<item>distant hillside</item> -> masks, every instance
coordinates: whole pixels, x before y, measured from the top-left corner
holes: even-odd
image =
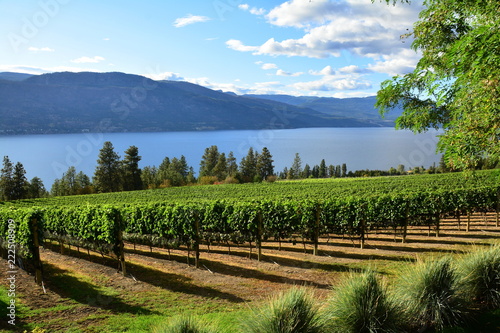
[[[89,131],[122,132],[132,131],[138,132],[249,129],[319,127],[359,127],[374,126],[374,123],[347,117],[327,115],[311,108],[287,104],[274,100],[232,95],[208,89],[191,83],[174,81],[154,81],[141,76],[121,73],[91,73],[87,72],[75,73],[64,72],[32,76],[20,81],[12,81],[0,80],[0,133],[8,134],[39,133],[72,133]]]
[[[7,72],[0,72],[0,79],[4,80],[15,81],[22,81],[34,75],[31,74],[19,73]]]
[[[401,114],[402,110],[393,110],[383,118],[379,115],[379,111],[374,107],[376,100],[375,96],[360,98],[346,98],[342,99],[338,98],[312,97],[303,96],[299,97],[284,95],[245,95],[251,97],[272,100],[300,107],[309,108],[328,115],[338,117],[354,118],[363,121],[382,126],[394,126],[394,120]]]

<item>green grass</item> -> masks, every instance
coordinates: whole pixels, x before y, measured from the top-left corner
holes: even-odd
[[[279,294],[270,300],[268,304],[257,309],[249,318],[245,320],[243,327],[243,332],[248,333],[320,333],[324,332],[325,326],[324,319],[320,316],[318,307],[314,300],[314,295],[304,288],[293,287],[287,291]]]
[[[439,259],[422,261],[406,267],[396,285],[396,294],[408,325],[420,328],[435,328],[439,330],[449,327],[462,325],[465,321],[467,313],[465,301],[461,298],[458,280],[458,276],[451,263],[451,258],[444,257]]]
[[[475,302],[478,306],[486,308],[495,309],[500,308],[500,244],[486,249],[475,249],[458,261],[457,268],[461,278],[462,290],[466,291],[466,296],[470,302]]]
[[[400,323],[399,312],[395,302],[388,294],[386,287],[371,269],[361,273],[351,273],[346,276],[340,284],[335,287],[333,296],[329,303],[328,312],[331,318],[329,322],[331,331],[336,332],[363,333],[392,332],[396,333],[400,331]]]

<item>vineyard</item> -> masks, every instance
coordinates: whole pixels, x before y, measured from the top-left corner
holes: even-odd
[[[262,242],[275,242],[278,249],[284,241],[312,246],[314,255],[318,253],[319,237],[334,235],[349,237],[363,248],[368,233],[378,230],[392,230],[402,243],[406,241],[408,226],[426,226],[439,237],[441,219],[448,217],[466,217],[464,222],[468,231],[471,213],[496,212],[496,226],[499,226],[499,191],[497,170],[470,174],[459,173],[440,175],[390,177],[367,179],[333,179],[256,184],[199,186],[146,191],[128,192],[7,202],[0,205],[0,218],[4,221],[15,220],[17,253],[26,261],[31,261],[35,270],[40,271],[41,263],[37,255],[39,246],[46,242],[58,241],[62,252],[65,245],[99,252],[117,259],[119,269],[126,275],[124,242],[168,249],[186,249],[188,258],[194,253],[194,265],[199,266],[200,245],[225,245],[229,251],[235,246],[248,248],[250,258],[254,249],[258,260],[262,255]],[[8,239],[8,223],[4,223],[1,232],[3,249]]]

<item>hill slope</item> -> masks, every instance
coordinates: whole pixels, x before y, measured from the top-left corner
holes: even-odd
[[[337,117],[354,118],[358,120],[382,126],[394,126],[394,120],[401,114],[402,110],[394,110],[388,114],[383,119],[379,114],[378,109],[375,108],[376,96],[360,98],[344,98],[312,97],[302,96],[298,97],[285,95],[245,95],[256,98],[267,99],[305,108],[309,108],[327,115]]]
[[[136,132],[249,129],[319,127],[355,127],[374,126],[369,123],[355,119],[342,117],[332,117],[311,109],[287,104],[278,101],[237,96],[208,89],[191,83],[174,81],[154,81],[141,76],[121,73],[91,73],[87,72],[75,73],[64,72],[32,76],[20,81],[0,80],[0,133],[8,134],[19,133],[73,133],[85,131],[120,132],[132,131]]]

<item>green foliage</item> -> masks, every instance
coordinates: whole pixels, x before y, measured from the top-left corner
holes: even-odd
[[[324,332],[324,321],[319,314],[317,307],[314,304],[314,296],[303,288],[294,287],[289,290],[276,296],[270,300],[268,305],[254,311],[253,315],[244,322],[244,332],[252,333],[320,333]]]
[[[461,299],[457,274],[452,267],[450,258],[444,258],[437,260],[431,260],[423,262],[419,262],[415,265],[409,267],[400,277],[399,283],[397,286],[398,293],[397,294],[409,325],[420,327],[433,327],[439,329],[462,324],[466,317],[465,302]]]
[[[100,150],[94,175],[93,181],[98,192],[114,192],[122,190],[122,174],[120,165],[119,156],[114,150],[112,143],[108,141],[103,143],[103,148]]]
[[[390,332],[401,332],[399,313],[395,302],[390,297],[385,286],[377,279],[376,275],[373,271],[369,270],[361,274],[351,273],[335,288],[333,297],[330,301],[328,312],[331,318],[329,324],[332,328],[332,331],[343,332],[361,333]]]
[[[187,316],[183,316],[172,320],[168,323],[166,323],[155,326],[152,330],[153,333],[211,333],[216,331],[211,330],[207,325],[199,320]]]
[[[469,253],[458,262],[458,271],[461,278],[462,290],[466,293],[466,297],[471,301],[476,303],[482,307],[491,308],[491,309],[500,308],[500,246],[496,245],[488,249],[480,249]]]
[[[383,83],[377,97],[377,105],[383,114],[394,108],[403,107],[404,111],[397,121],[397,127],[421,132],[431,128],[443,128],[445,132],[441,137],[438,146],[441,151],[445,152],[445,159],[452,168],[474,168],[485,155],[496,157],[500,156],[500,149],[498,144],[500,119],[498,111],[500,104],[500,86],[498,78],[500,74],[500,34],[498,33],[500,4],[497,0],[476,1],[438,0],[427,0],[418,20],[415,24],[413,32],[407,35],[414,37],[412,48],[422,53],[422,57],[414,71],[403,76],[396,77]]]

